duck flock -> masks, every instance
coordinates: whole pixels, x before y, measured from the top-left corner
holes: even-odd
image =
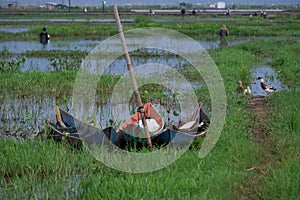
[[[258,77],[257,80],[260,80],[260,85],[263,90],[264,91],[268,94],[270,94],[274,92],[275,90],[276,92],[276,88],[266,84],[263,79],[262,77]],[[237,83],[238,84],[237,88],[237,92],[242,93],[245,95],[250,96],[251,94],[251,90],[249,86],[245,87],[247,88],[245,90],[242,83],[243,82],[239,80]]]

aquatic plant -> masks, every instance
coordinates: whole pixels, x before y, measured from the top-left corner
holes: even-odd
[[[63,57],[59,57],[53,58],[55,57],[50,57],[50,63],[54,71],[58,72],[68,70],[78,71],[80,69],[82,61],[82,58],[77,58]]]
[[[16,73],[21,72],[21,69],[24,65],[25,61],[25,57],[21,57],[17,56],[17,57],[7,60],[0,60],[0,73]]]

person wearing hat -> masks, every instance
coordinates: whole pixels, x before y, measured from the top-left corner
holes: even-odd
[[[40,42],[43,44],[47,44],[48,43],[50,39],[50,35],[47,33],[46,28],[47,27],[43,27],[42,32],[40,34]]]
[[[229,32],[227,28],[226,29],[226,25],[223,25],[221,29],[220,27],[219,35],[222,36],[228,36],[229,34]]]

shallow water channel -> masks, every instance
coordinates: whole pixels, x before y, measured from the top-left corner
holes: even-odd
[[[277,78],[277,77],[276,73],[272,67],[268,66],[258,66],[256,67],[251,69],[250,71],[252,79],[253,80],[250,87],[252,92],[251,95],[255,97],[263,96],[267,96],[268,94],[261,88],[260,84],[260,80],[257,80],[258,77],[262,77],[264,80],[264,81],[266,84],[276,88],[276,91],[287,90],[288,88],[282,85],[280,81]]]
[[[31,29],[30,27],[0,27],[0,31],[12,33],[18,33],[25,32]]]
[[[0,43],[0,51],[7,51],[11,53],[20,54],[25,53],[28,51],[36,51],[45,50],[47,51],[54,50],[71,51],[76,50],[88,53],[92,51],[97,45],[101,44],[102,41],[98,40],[79,40],[77,41],[51,41],[47,44],[41,44],[37,41],[5,41]],[[21,67],[21,71],[55,71],[57,67],[63,63],[58,63],[59,61],[54,58],[51,59],[46,57],[36,57],[25,57],[25,63]],[[245,38],[240,38],[236,40],[229,39],[224,42],[224,40],[220,40],[217,38],[211,41],[203,40],[196,40],[201,45],[203,49],[209,49],[222,47],[236,44],[245,42],[250,40]],[[113,64],[112,63],[111,72],[116,74],[123,73],[126,69],[120,69],[119,65],[120,66],[124,66],[124,63],[118,63],[118,61]],[[162,58],[158,58],[161,62],[172,66],[176,65],[177,61],[178,60],[170,59],[164,62]],[[147,62],[157,62],[157,58],[152,58],[152,60],[147,60]],[[136,64],[135,60],[140,60],[145,58],[140,58],[136,57],[133,61],[133,65]],[[119,43],[119,41],[113,41],[112,45]]]
[[[98,45],[104,40],[92,40],[62,41],[57,41],[53,39],[47,44],[40,44],[39,41],[4,41],[0,43],[0,51],[7,51],[11,53],[18,54],[26,53],[28,51],[39,51],[44,50],[48,51],[52,50],[71,51],[81,51],[87,53],[91,52]],[[218,37],[209,40],[205,39],[198,39],[196,40],[202,48],[206,50],[225,47],[247,42],[251,40],[254,40],[267,37],[238,37],[232,36],[228,38],[222,39]],[[55,70],[51,64],[51,60],[46,57],[33,57],[26,57],[25,63],[22,67],[22,71],[51,71]],[[112,42],[112,46],[119,43],[119,40],[113,41],[110,38],[110,42]],[[288,39],[283,37],[279,37],[276,39]],[[11,30],[14,31],[21,31],[22,29]],[[112,70],[113,73],[118,73],[116,70]],[[111,68],[115,69],[115,67]]]
[[[0,43],[0,51],[6,50],[12,53],[25,53],[26,51],[47,50],[76,50],[89,52],[103,41],[101,40],[87,40],[67,41],[69,40],[63,41],[58,41],[52,38],[48,44],[40,44],[38,40],[36,41],[4,41]],[[236,37],[232,36],[232,37],[221,40],[219,37],[215,37],[215,38],[211,40],[201,39],[195,39],[204,49],[209,49],[222,47],[234,45],[246,42],[252,39],[256,39],[258,38],[244,37]],[[120,41],[115,41],[118,42]]]

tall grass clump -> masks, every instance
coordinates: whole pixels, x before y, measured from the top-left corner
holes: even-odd
[[[76,77],[76,72],[72,71],[65,71],[60,73],[49,73],[37,72],[15,73],[0,73],[0,81],[2,86],[0,90],[2,95],[13,96],[22,96],[45,95],[57,95],[68,94],[72,91],[73,83]]]
[[[84,172],[84,168],[88,169],[88,168],[93,166],[91,156],[83,151],[72,149],[65,144],[64,143],[58,144],[51,140],[45,141],[27,141],[23,143],[9,140],[0,140],[0,146],[2,150],[0,161],[1,165],[0,174],[1,192],[0,197],[4,199],[13,199],[17,198],[22,199],[42,199],[53,198],[57,199],[66,198],[68,193],[71,196],[78,196],[79,191],[75,191],[80,177],[78,174],[83,173],[89,173],[88,171]]]
[[[237,81],[241,80],[245,85],[251,83],[250,68],[259,62],[259,58],[258,58],[250,52],[242,50],[240,50],[238,46],[235,47],[225,48],[214,50],[209,52],[213,60],[222,74],[223,81],[225,82],[226,91],[232,91],[236,89]]]
[[[299,81],[300,73],[300,69],[299,65],[300,61],[299,53],[300,53],[300,43],[293,40],[283,40],[285,41],[281,41],[277,42],[277,47],[275,52],[274,50],[274,58],[271,62],[271,66],[273,67],[279,72],[279,76],[287,86],[291,88],[295,88],[300,85],[300,79]]]

